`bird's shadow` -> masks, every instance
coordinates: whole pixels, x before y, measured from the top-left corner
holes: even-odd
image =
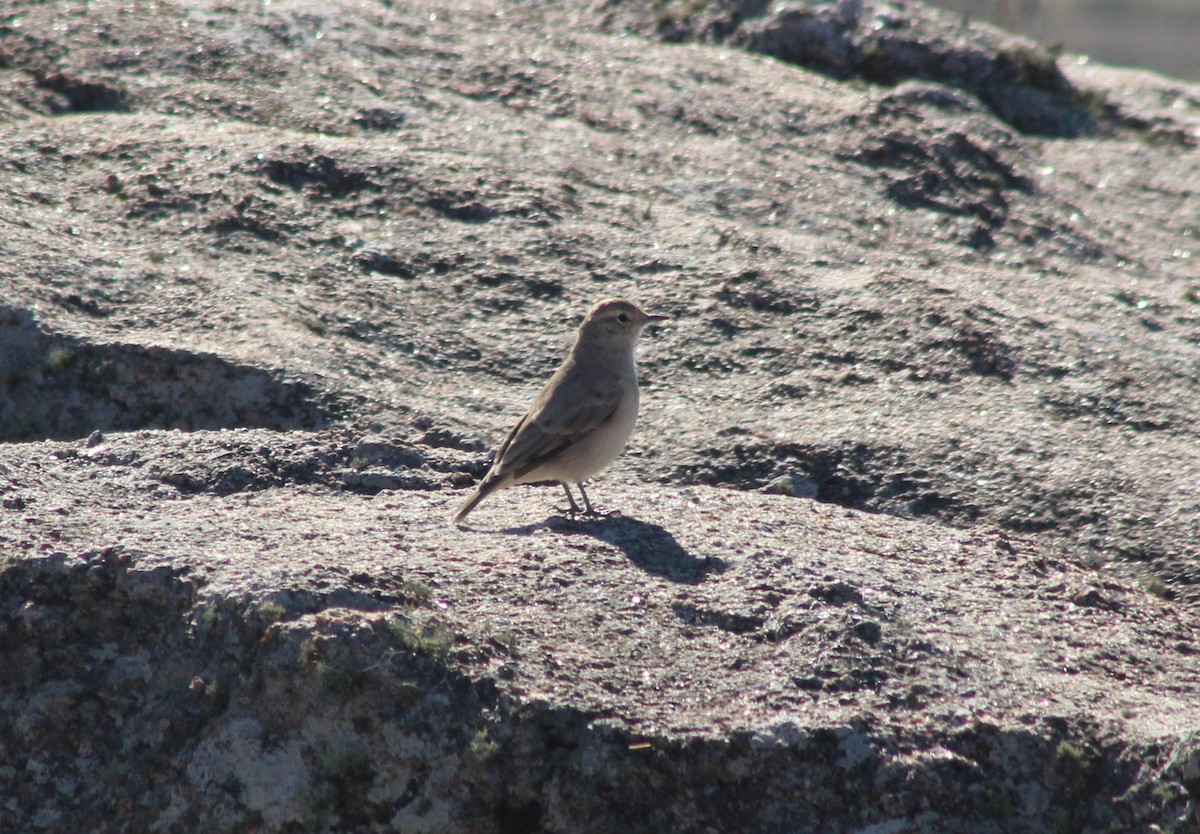
[[[504,534],[529,535],[539,529],[548,528],[567,535],[589,535],[618,548],[638,567],[647,572],[681,584],[700,584],[708,574],[724,572],[728,566],[723,560],[713,557],[698,558],[685,549],[668,530],[659,525],[626,516],[611,515],[599,518],[577,519],[553,516],[543,522],[495,531]]]

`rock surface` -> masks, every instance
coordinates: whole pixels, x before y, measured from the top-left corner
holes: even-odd
[[[1193,256],[1200,229],[1200,90],[1162,78],[1089,67],[913,3],[222,3],[14,7],[0,33],[0,547],[0,830],[993,832],[1195,830],[1200,789],[1200,593],[1200,285]],[[629,451],[591,493],[622,515],[588,522],[561,518],[555,489],[497,493],[461,531],[444,518],[557,360],[589,303],[618,293],[672,319],[642,338],[643,416]]]

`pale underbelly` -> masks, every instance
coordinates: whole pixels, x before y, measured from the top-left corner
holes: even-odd
[[[620,455],[631,436],[636,420],[638,409],[637,396],[628,398],[629,404],[623,406],[605,423],[558,455],[552,460],[518,478],[515,483],[527,483],[539,481],[558,481],[576,483],[597,475]]]

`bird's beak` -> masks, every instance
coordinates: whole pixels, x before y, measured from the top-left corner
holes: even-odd
[[[651,315],[647,314],[647,319],[649,323],[653,323],[668,320],[668,317],[663,315]]]

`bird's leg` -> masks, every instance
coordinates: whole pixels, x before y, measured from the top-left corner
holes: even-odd
[[[567,496],[570,506],[568,514],[573,517],[577,515],[581,512],[579,507],[575,501],[567,483],[562,481],[562,485]],[[585,503],[586,501],[586,494],[585,496]]]
[[[577,485],[586,508],[585,515],[594,517],[598,514],[592,506],[584,488],[582,480]]]
[[[578,482],[577,484],[585,505],[586,509],[584,514],[590,517],[601,517],[612,514],[614,514],[602,509],[595,509],[592,505],[584,489],[583,482]]]

